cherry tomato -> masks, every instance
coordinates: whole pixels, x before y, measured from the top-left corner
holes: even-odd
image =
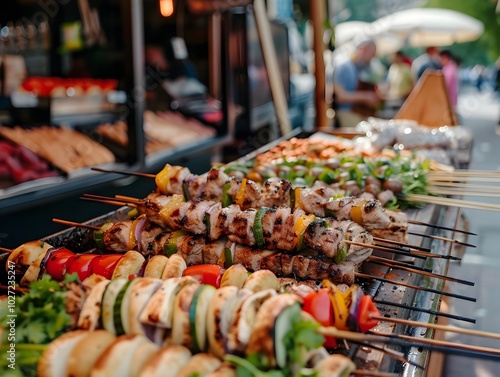
[[[73,263],[69,267],[67,271],[68,274],[77,273],[79,277],[80,281],[82,281],[86,278],[92,274],[92,262],[94,258],[99,256],[96,254],[79,254],[74,257]]]
[[[366,295],[361,298],[359,305],[358,322],[359,328],[361,332],[365,332],[378,325],[378,320],[370,318],[373,316],[380,316],[380,312],[372,301],[372,296]]]
[[[333,310],[329,294],[329,290],[327,288],[323,288],[315,292],[312,292],[304,298],[303,310],[311,315],[323,326],[333,326],[334,321]],[[337,344],[335,338],[326,335],[324,346],[327,348],[335,348]]]
[[[185,269],[183,273],[184,276],[191,276],[199,280],[203,284],[208,284],[218,288],[220,287],[220,281],[223,273],[223,269],[219,266],[215,264],[204,264],[200,265],[190,266]]]
[[[111,254],[107,255],[100,255],[96,257],[92,260],[92,265],[91,267],[92,273],[105,277],[107,279],[111,279],[115,268],[118,262],[122,258],[122,254]]]
[[[65,247],[53,252],[53,253],[48,259],[46,263],[45,268],[46,272],[54,279],[58,281],[63,280],[67,270],[71,265],[76,255]]]

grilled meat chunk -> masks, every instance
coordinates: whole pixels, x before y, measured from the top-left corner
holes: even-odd
[[[270,270],[279,277],[295,277],[301,279],[308,279],[319,280],[326,279],[330,280],[336,284],[346,284],[351,285],[354,283],[355,263],[346,260],[338,265],[330,261],[325,261],[317,257],[301,255],[292,255],[280,252],[274,252],[267,250],[255,250],[247,246],[240,245],[236,245],[234,253],[233,263],[239,263],[251,271],[266,269]]]
[[[270,181],[266,181],[262,190],[259,205],[267,207],[286,207],[290,206],[290,196],[293,189],[292,184],[289,182],[284,180],[274,181]]]
[[[217,201],[221,199],[224,185],[229,179],[229,176],[225,174],[225,173],[218,169],[211,169],[208,173],[206,177],[206,183],[205,190],[203,198],[209,200]]]

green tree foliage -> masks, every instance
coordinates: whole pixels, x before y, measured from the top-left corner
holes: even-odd
[[[477,41],[453,45],[449,48],[462,60],[462,65],[473,65],[479,63],[487,65],[491,63],[500,56],[500,14],[495,12],[497,0],[429,0],[426,5],[428,7],[452,9],[469,15],[483,22],[484,26],[484,33]]]

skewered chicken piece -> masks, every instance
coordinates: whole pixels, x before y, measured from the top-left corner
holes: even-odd
[[[229,176],[219,169],[211,169],[208,173],[198,176],[191,174],[188,168],[177,166],[166,165],[164,169],[156,175],[156,183],[161,193],[183,195],[187,199],[202,199],[214,201],[221,201],[225,207],[232,203],[238,204],[242,209],[279,206],[283,207],[300,208],[308,213],[322,217],[329,216],[334,217],[338,220],[354,220],[364,226],[367,230],[378,229],[387,229],[395,217],[403,221],[398,221],[397,227],[408,227],[405,213],[387,210],[383,208],[386,203],[394,198],[392,191],[380,189],[376,195],[365,193],[363,197],[347,196],[339,199],[335,199],[337,195],[345,195],[345,190],[328,186],[312,187],[305,187],[295,186],[285,180],[267,180],[262,186],[247,178],[239,179]]]
[[[313,250],[330,258],[335,258],[340,251],[348,255],[357,251],[359,246],[345,244],[345,240],[366,244],[371,244],[373,240],[372,236],[359,225],[352,221],[341,221],[317,218],[313,215],[306,215],[304,211],[297,209],[292,213],[290,208],[268,208],[241,210],[239,206],[233,205],[223,208],[219,202],[199,201],[184,202],[183,196],[173,195],[164,203],[164,208],[157,213],[153,213],[151,220],[172,230],[181,230],[200,235],[207,235],[210,240],[215,240],[224,235],[232,242],[273,250],[278,249],[286,251],[299,251],[303,249]],[[158,231],[149,223],[146,233],[148,239],[156,236]],[[115,232],[121,232],[118,225],[105,235],[112,241]],[[130,241],[130,233],[136,230],[125,230],[126,239]],[[146,242],[141,242],[138,250],[146,250]],[[144,226],[141,221],[146,221],[147,213],[145,218],[139,220],[141,229]]]
[[[313,252],[306,255],[293,255],[282,252],[266,250],[257,250],[251,247],[235,243],[223,238],[210,242],[200,235],[189,234],[183,231],[169,232],[160,232],[161,228],[144,226],[150,233],[139,238],[136,245],[141,245],[143,253],[155,255],[160,254],[171,255],[175,253],[181,256],[185,261],[187,265],[212,264],[235,264],[240,263],[252,271],[268,269],[281,277],[297,277],[301,279],[311,279],[315,280],[328,279],[338,284],[352,284],[357,267],[367,258],[371,255],[372,249],[356,246],[348,251],[343,260],[338,263]],[[107,249],[119,252],[129,251],[130,234],[133,221],[125,220],[114,224],[104,235],[104,245]]]

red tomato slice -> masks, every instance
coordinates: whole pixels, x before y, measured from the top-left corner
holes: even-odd
[[[54,279],[58,281],[62,281],[68,269],[71,265],[75,257],[75,254],[69,250],[65,248],[61,248],[53,253],[49,258],[46,263],[45,268],[46,272]]]
[[[82,281],[86,278],[92,274],[92,262],[94,258],[99,256],[96,254],[79,254],[74,257],[73,263],[69,267],[67,271],[68,274],[77,273],[79,277],[80,281]]]
[[[107,255],[100,255],[96,257],[92,260],[92,264],[91,268],[93,273],[104,277],[107,279],[111,279],[115,268],[118,262],[122,258],[122,254],[111,254]]]
[[[312,316],[323,326],[333,326],[334,319],[333,313],[333,309],[330,298],[329,294],[329,290],[326,288],[322,288],[316,292],[312,292],[305,297],[303,306],[302,310],[308,313]],[[335,348],[337,345],[335,338],[326,335],[324,346],[327,348]]]
[[[223,270],[221,267],[215,264],[204,264],[200,265],[190,266],[184,270],[183,275],[186,276],[191,276],[199,280],[203,284],[208,284],[218,288],[220,287],[220,281],[222,276]]]
[[[380,316],[380,312],[373,302],[371,296],[366,295],[361,298],[361,300],[359,304],[358,321],[359,328],[361,332],[365,332],[378,325],[378,320],[370,318],[373,316]]]

